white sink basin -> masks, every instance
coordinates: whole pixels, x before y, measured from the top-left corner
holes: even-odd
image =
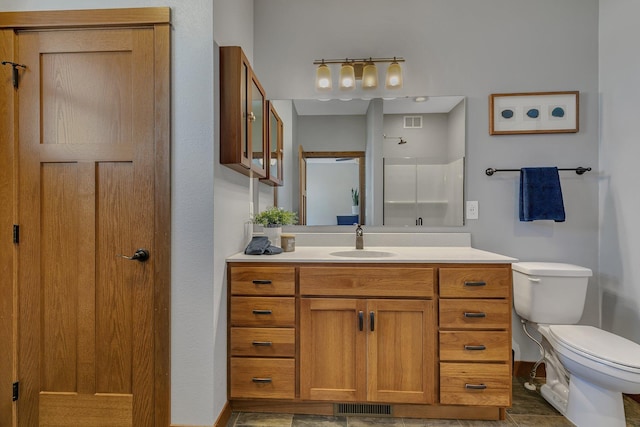
[[[330,255],[339,257],[362,258],[375,258],[392,257],[397,255],[396,253],[384,251],[368,250],[350,250],[344,251],[331,252]]]

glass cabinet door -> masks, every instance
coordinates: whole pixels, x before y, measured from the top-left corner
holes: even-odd
[[[267,128],[268,140],[267,144],[269,153],[268,154],[268,163],[267,178],[263,182],[273,186],[281,186],[283,183],[283,176],[282,172],[283,166],[283,123],[272,103],[268,101],[267,106],[269,113],[268,130]]]
[[[252,154],[252,170],[261,178],[267,177],[266,127],[266,119],[265,112],[266,100],[265,93],[260,84],[252,73],[251,84],[251,109],[249,113],[249,119],[250,135]]]

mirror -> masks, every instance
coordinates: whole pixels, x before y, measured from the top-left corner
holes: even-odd
[[[349,224],[354,220],[366,225],[406,227],[444,227],[464,225],[463,213],[464,164],[466,132],[465,98],[461,96],[423,96],[390,99],[316,100],[288,100],[272,101],[283,121],[285,129],[284,144],[285,165],[290,167],[285,174],[284,186],[276,188],[276,199],[280,207],[298,212],[305,225],[311,226]],[[353,192],[357,188],[359,205],[354,205]],[[364,157],[353,154],[364,153]]]

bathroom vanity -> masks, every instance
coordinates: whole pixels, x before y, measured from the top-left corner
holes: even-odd
[[[357,251],[350,247],[303,247],[294,252],[271,256],[252,256],[238,254],[228,258],[228,397],[231,410],[317,414],[363,414],[430,418],[505,419],[505,409],[511,405],[511,288],[511,258],[467,247],[378,247]]]

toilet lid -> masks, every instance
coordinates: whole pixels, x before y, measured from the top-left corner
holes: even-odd
[[[579,325],[550,325],[549,329],[552,335],[561,343],[575,351],[581,352],[586,356],[597,360],[603,363],[620,369],[629,370],[640,370],[640,345],[634,342],[606,331],[591,326]]]

